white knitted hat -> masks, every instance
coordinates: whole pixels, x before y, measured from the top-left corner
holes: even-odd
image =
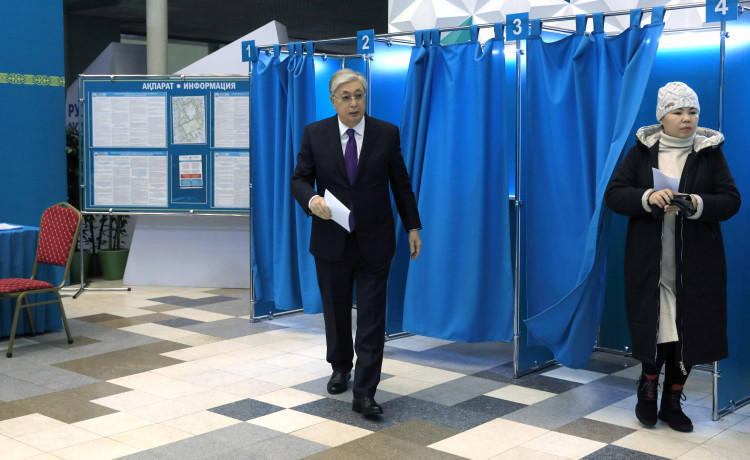
[[[664,115],[678,108],[687,107],[696,108],[700,113],[700,107],[698,97],[694,90],[682,82],[670,82],[659,89],[656,111],[656,118],[660,122]]]

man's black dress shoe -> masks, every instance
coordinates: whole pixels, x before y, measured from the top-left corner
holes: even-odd
[[[350,377],[350,373],[346,372],[342,372],[334,371],[332,375],[327,384],[327,389],[328,393],[333,394],[339,394],[344,392],[347,390],[348,384]]]
[[[362,414],[365,416],[370,416],[383,414],[383,410],[381,406],[375,401],[373,397],[368,396],[361,398],[353,398],[352,409],[354,411]]]

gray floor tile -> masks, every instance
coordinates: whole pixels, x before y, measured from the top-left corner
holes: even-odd
[[[387,419],[396,423],[403,423],[412,420],[417,419],[462,431],[472,428],[495,418],[500,415],[459,408],[444,406],[433,402],[425,401],[407,396],[382,404]]]
[[[24,380],[14,378],[4,374],[0,374],[0,401],[8,402],[49,393],[54,391],[41,385],[37,385]]]
[[[590,413],[603,408],[632,395],[632,391],[628,392],[617,388],[593,382],[587,385],[581,385],[566,392],[514,412],[502,417],[510,420],[533,425],[552,430],[572,422]],[[620,379],[616,377],[608,377],[605,379]]]
[[[609,444],[614,442],[635,431],[635,430],[625,427],[602,422],[585,418],[581,418],[558,428],[554,431],[597,441]]]
[[[420,352],[416,351],[401,349],[394,347],[386,347],[384,355],[387,358],[395,359],[413,363],[466,374],[472,374],[498,365],[505,361],[504,358],[480,356],[473,355],[469,353],[465,354],[457,353],[452,350],[444,350],[442,346]]]
[[[250,314],[250,302],[247,300],[232,300],[213,304],[196,307],[195,308],[206,311],[232,316],[246,316]]]
[[[231,297],[219,295],[215,296],[209,296],[197,299],[193,299],[176,296],[167,296],[148,299],[149,300],[184,307],[197,307],[222,302],[228,301],[237,299]]]
[[[278,326],[265,322],[253,323],[245,319],[235,318],[221,320],[191,325],[183,328],[183,329],[226,339],[230,339],[272,330],[284,328],[283,326]]]
[[[634,358],[608,353],[597,352],[592,355],[589,364],[586,368],[588,370],[609,374],[621,371],[626,368],[641,364],[640,362]]]
[[[329,377],[324,377],[322,378],[305,382],[295,386],[293,388],[340,401],[351,403],[353,396],[350,382],[349,388],[343,393],[333,395],[328,393],[326,388]],[[400,395],[392,393],[382,390],[378,390],[375,395],[376,401],[381,404],[400,397]],[[391,377],[389,374],[381,374],[381,380]]]
[[[466,376],[408,395],[411,397],[433,402],[447,406],[451,406],[476,397],[507,385],[504,383],[472,376]]]
[[[258,442],[251,446],[252,458],[275,460],[294,460],[304,458],[322,451],[328,449],[328,447],[308,440],[289,435],[283,435],[268,439]],[[208,459],[223,459],[227,457],[207,456]],[[250,452],[246,452],[244,458],[248,458]]]
[[[508,414],[526,407],[526,405],[514,402],[487,396],[481,395],[455,405],[455,408],[486,414],[496,418]]]
[[[559,394],[580,386],[580,383],[545,376],[535,373],[529,374],[517,379],[512,379],[512,364],[499,366],[483,371],[474,374],[475,377],[483,378],[530,388]]]
[[[666,460],[666,457],[657,456],[612,445],[608,445],[582,458],[582,460]]]
[[[245,421],[259,417],[282,410],[284,408],[251,399],[247,399],[209,409],[210,411],[229,417]]]
[[[273,324],[300,329],[317,329],[324,330],[324,322],[322,313],[318,314],[307,314],[299,312],[301,313],[290,314],[274,318],[270,320],[264,320]]]
[[[39,365],[32,368],[26,367],[5,372],[6,375],[33,383],[51,388],[55,388],[55,381],[63,381],[81,379],[85,378],[85,381],[78,385],[66,386],[62,389],[74,387],[96,382],[97,380],[86,377],[80,374],[56,367],[47,365]]]
[[[187,326],[191,326],[197,324],[203,324],[203,322],[190,319],[186,318],[175,318],[156,322],[155,324],[158,324],[171,327],[178,328],[183,328]]]
[[[400,422],[394,419],[391,414],[387,412],[383,417],[373,418],[366,418],[359,414],[352,411],[352,406],[351,401],[346,402],[329,398],[325,398],[320,400],[315,401],[295,407],[295,410],[317,416],[366,429],[372,431],[378,431],[396,424]],[[387,403],[382,404],[384,408]]]

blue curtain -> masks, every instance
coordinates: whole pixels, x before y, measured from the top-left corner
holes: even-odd
[[[302,138],[304,127],[315,120],[315,84],[312,42],[306,42],[304,48],[302,43],[290,43],[288,58],[282,58],[279,46],[275,46],[273,56],[265,62],[256,62],[251,81],[251,155],[253,192],[252,197],[252,248],[257,316],[266,311],[304,308],[305,313],[318,313],[323,310],[317,285],[314,261],[308,251],[311,222],[291,196],[290,184]]]
[[[527,42],[528,152],[525,164],[526,262],[527,324],[530,345],[543,344],[552,351],[557,361],[569,367],[586,367],[594,344],[603,308],[606,253],[610,216],[603,206],[603,194],[608,181],[624,149],[630,131],[641,104],[663,27],[664,7],[653,9],[651,25],[640,27],[642,10],[631,10],[631,26],[618,36],[609,38],[604,34],[604,16],[600,13],[594,15],[594,33],[585,36],[585,16],[577,17],[577,34],[552,43],[544,43],[540,37],[541,25],[538,20],[532,21],[532,30]]]
[[[403,227],[398,228],[399,246],[393,264],[389,298],[391,311],[398,303],[399,281],[405,279],[403,299],[403,327],[406,332],[461,341],[511,340],[513,319],[512,277],[508,206],[507,153],[513,149],[513,142],[505,146],[503,136],[503,97],[505,66],[503,50],[503,29],[501,23],[495,27],[496,37],[482,46],[477,40],[478,28],[471,27],[471,42],[441,47],[437,30],[417,32],[407,77],[401,125],[403,154],[417,198],[422,224],[423,251],[416,261],[408,261],[408,244]]]

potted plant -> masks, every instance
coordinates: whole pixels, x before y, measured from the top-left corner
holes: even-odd
[[[97,240],[98,246],[98,256],[101,267],[103,280],[117,280],[123,278],[127,261],[129,250],[123,247],[124,240],[127,234],[127,229],[128,217],[121,215],[102,215],[100,220],[99,233]]]

